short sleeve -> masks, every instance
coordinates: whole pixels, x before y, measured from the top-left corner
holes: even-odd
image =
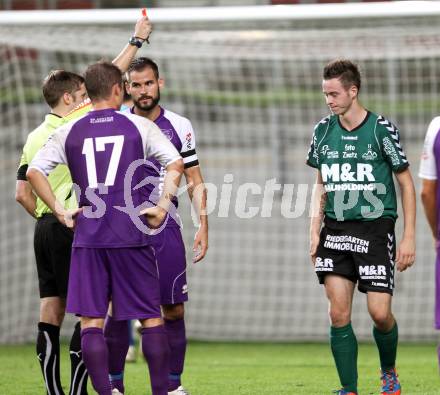
[[[380,116],[378,119],[378,126],[380,129],[379,137],[380,135],[380,143],[382,152],[385,159],[390,165],[394,173],[395,172],[400,172],[404,170],[409,167],[408,161],[400,141],[400,134],[398,128],[388,120]]]
[[[319,168],[318,159],[317,144],[316,127],[310,144],[310,146],[307,154],[306,163],[307,165],[314,168]]]
[[[440,128],[440,116],[433,119],[428,128],[424,142],[423,150],[420,162],[419,174],[418,174],[420,178],[431,180],[437,180],[437,169],[434,149],[435,141],[438,135]]]
[[[29,168],[34,168],[47,176],[59,164],[67,164],[67,159],[65,151],[65,143],[67,135],[70,129],[63,126],[50,136],[44,146],[37,152],[29,166]]]
[[[166,138],[158,127],[154,123],[150,122],[148,129],[148,133],[146,137],[145,144],[145,158],[153,157],[158,160],[163,167],[165,167],[171,163],[181,158],[177,150],[171,142]]]
[[[26,150],[26,144],[23,148],[23,151],[20,160],[19,166],[17,172],[17,178],[15,179],[22,181],[27,181],[26,173],[28,168],[29,163],[28,162]]]
[[[199,163],[196,151],[196,142],[194,130],[191,123],[188,119],[184,118],[181,126],[177,132],[181,141],[182,147],[180,153],[183,159],[185,168],[188,168],[199,165]]]

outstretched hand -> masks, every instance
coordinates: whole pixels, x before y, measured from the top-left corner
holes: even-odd
[[[142,14],[143,15],[137,22],[135,26],[134,36],[141,39],[146,40],[147,40],[150,35],[152,31],[152,25],[146,13],[146,9],[143,9]]]

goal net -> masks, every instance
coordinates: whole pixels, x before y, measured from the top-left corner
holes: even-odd
[[[200,339],[267,340],[325,340],[328,332],[327,304],[323,289],[317,282],[308,255],[308,229],[311,188],[315,173],[304,164],[314,124],[328,113],[321,90],[321,70],[328,61],[338,57],[347,57],[359,63],[363,74],[362,101],[367,108],[392,120],[400,127],[402,139],[418,189],[417,170],[425,132],[430,120],[440,112],[440,7],[434,3],[418,5],[407,3],[331,5],[150,10],[154,28],[151,44],[142,48],[138,54],[156,59],[166,83],[162,96],[162,105],[189,118],[195,128],[201,168],[209,190],[210,231],[209,252],[203,262],[192,265],[192,240],[195,230],[187,197],[182,197],[183,232],[188,252],[188,277],[190,301],[187,305],[188,335]],[[112,59],[124,46],[132,32],[139,10],[89,11],[79,12],[2,13],[0,20],[0,251],[0,343],[33,340],[38,316],[37,278],[32,248],[34,222],[14,201],[15,173],[27,134],[41,122],[48,111],[41,94],[41,80],[55,67],[82,73],[87,65],[101,58]],[[431,235],[419,204],[417,231],[417,262],[410,271],[397,275],[394,308],[402,338],[410,340],[432,340],[435,336],[433,327],[434,283],[434,248]],[[364,294],[356,294],[353,321],[359,339],[370,339],[372,326],[366,308]],[[70,330],[73,320],[70,316],[64,330]],[[396,234],[401,235],[402,216]]]

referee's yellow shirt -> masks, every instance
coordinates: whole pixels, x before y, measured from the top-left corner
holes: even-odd
[[[28,135],[27,141],[24,145],[19,167],[19,174],[21,169],[26,169],[36,154],[58,127],[59,127],[70,120],[53,114],[48,114],[45,118],[44,122]],[[76,197],[72,190],[72,181],[70,173],[66,165],[58,165],[48,177],[49,182],[53,191],[59,202],[64,203],[65,208],[72,208],[77,207]],[[38,219],[46,213],[52,213],[49,208],[41,199],[37,197],[35,215]]]

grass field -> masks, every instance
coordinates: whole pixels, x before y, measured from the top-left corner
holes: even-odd
[[[295,344],[215,343],[193,342],[189,344],[184,382],[185,386],[195,395],[307,395],[331,394],[331,390],[338,388],[338,381],[329,349],[327,344]],[[33,345],[0,346],[0,395],[45,395],[39,366],[36,359]],[[398,364],[404,395],[431,395],[440,394],[440,380],[437,369],[435,344],[402,344],[399,349]],[[361,344],[359,352],[360,395],[379,394],[378,361],[376,347],[370,344]],[[126,368],[126,395],[140,395],[150,394],[147,382],[146,365],[139,359],[137,363],[128,364]],[[65,345],[62,350],[62,380],[68,394],[69,367],[68,352]],[[89,394],[95,393],[90,389]]]

